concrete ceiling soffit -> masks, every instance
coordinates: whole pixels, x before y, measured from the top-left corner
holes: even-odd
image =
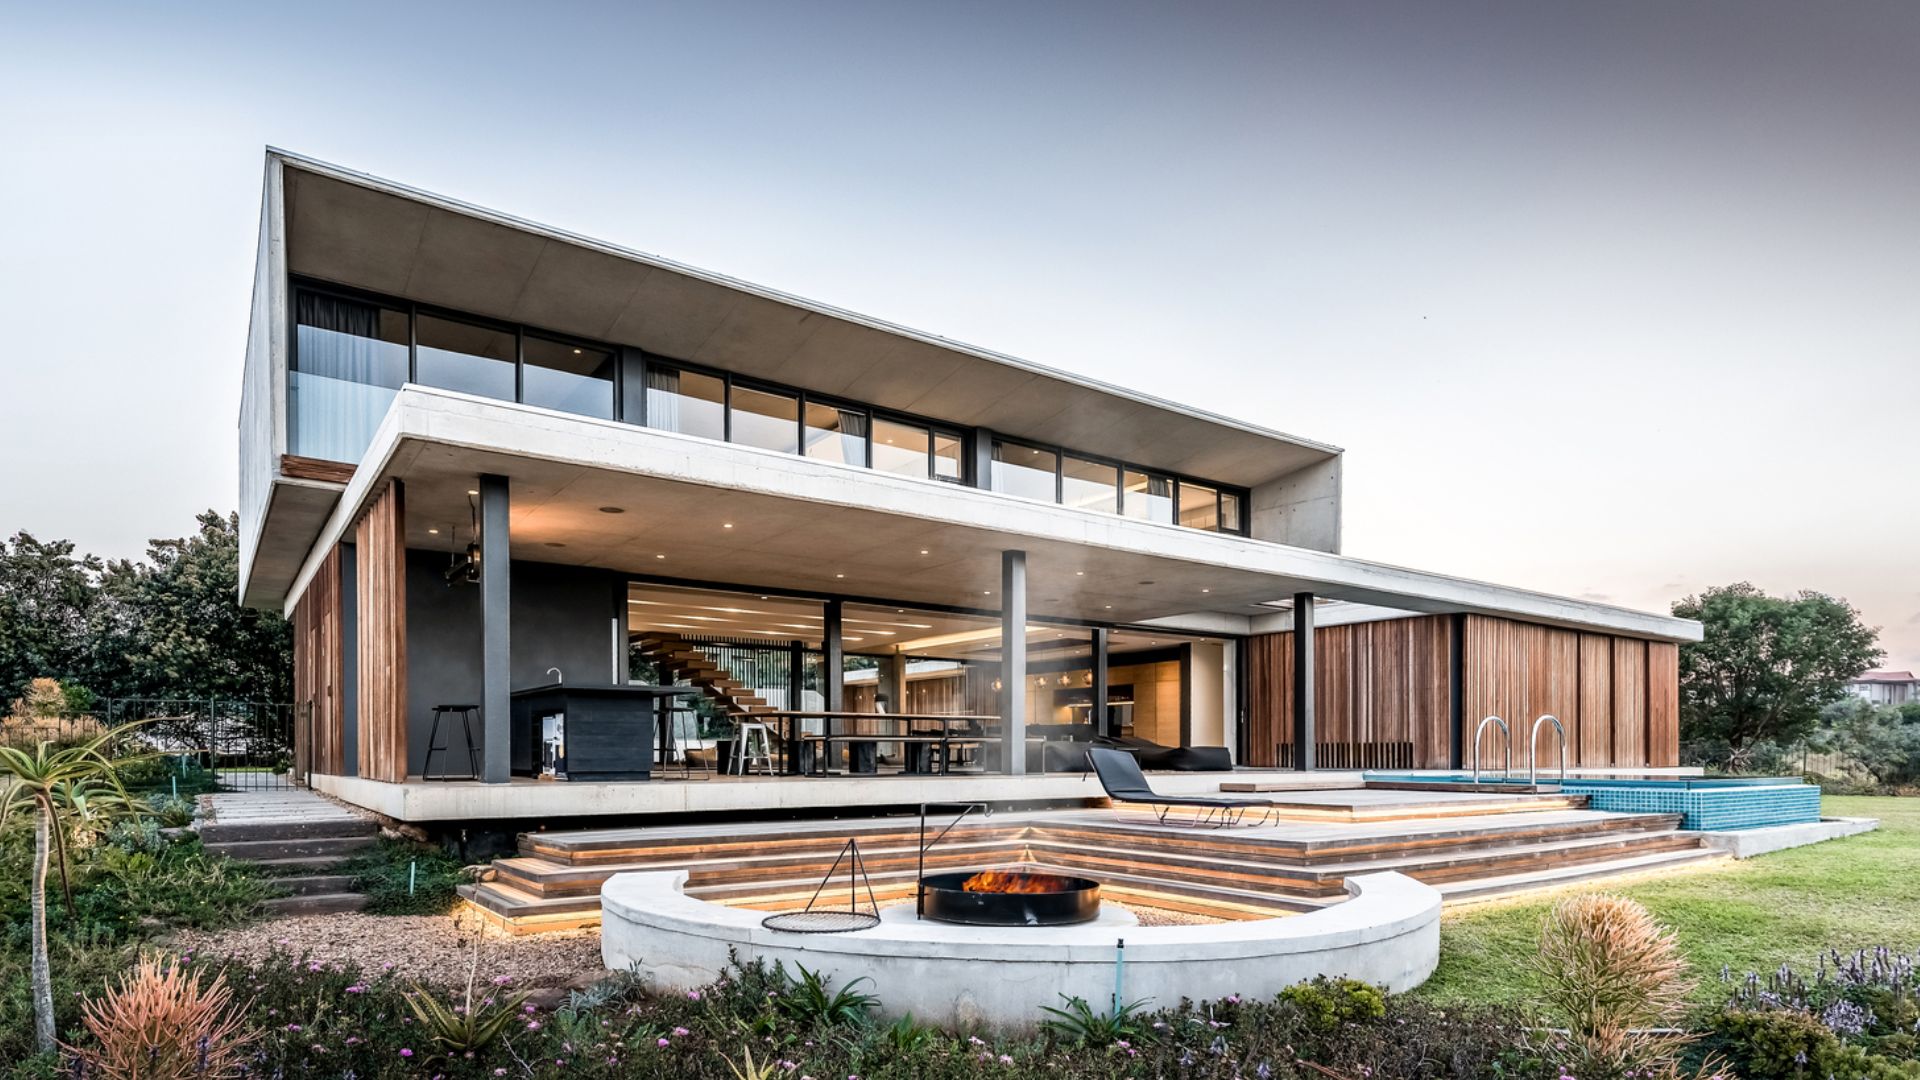
[[[429,216],[405,293],[415,299],[456,309],[485,313],[514,311],[548,241],[539,235],[435,208]]]
[[[286,170],[285,193],[288,222],[288,266],[293,273],[350,284],[395,295],[404,295],[431,209],[423,204],[290,168]]]

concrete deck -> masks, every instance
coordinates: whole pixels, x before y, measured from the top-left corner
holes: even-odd
[[[411,822],[601,816],[634,816],[710,812],[902,807],[937,801],[980,801],[1005,804],[1105,800],[1097,779],[1079,772],[1014,776],[981,774],[809,777],[717,776],[702,780],[661,779],[612,783],[542,781],[520,777],[504,785],[467,781],[389,783],[358,778],[316,775],[309,780],[314,789],[391,818]],[[1276,790],[1299,792],[1360,788],[1361,773],[1238,770],[1234,772],[1152,773],[1149,781],[1163,794],[1218,795],[1225,781],[1254,779]]]

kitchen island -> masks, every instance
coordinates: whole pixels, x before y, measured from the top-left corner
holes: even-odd
[[[590,781],[649,780],[655,755],[655,732],[666,729],[660,713],[670,699],[699,693],[694,688],[673,686],[551,683],[512,691],[512,773],[519,775]]]

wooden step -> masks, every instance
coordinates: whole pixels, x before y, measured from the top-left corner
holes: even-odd
[[[1489,900],[1537,890],[1559,887],[1588,881],[1698,866],[1727,858],[1727,853],[1707,848],[1658,853],[1493,878],[1472,879],[1436,885],[1447,904]]]

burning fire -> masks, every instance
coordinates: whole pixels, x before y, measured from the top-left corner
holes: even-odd
[[[1072,887],[1071,879],[1055,875],[1015,871],[987,870],[974,874],[962,883],[962,891],[982,893],[1048,893],[1069,891]]]

